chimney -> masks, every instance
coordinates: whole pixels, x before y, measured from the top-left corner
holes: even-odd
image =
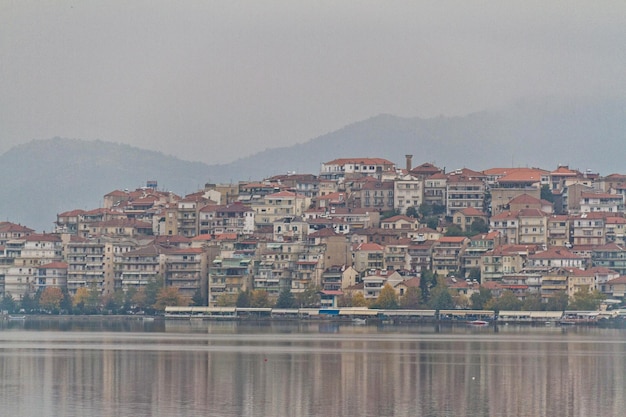
[[[407,154],[406,156],[405,154],[406,160],[406,168],[407,172],[411,170],[412,168],[412,156],[414,155]]]

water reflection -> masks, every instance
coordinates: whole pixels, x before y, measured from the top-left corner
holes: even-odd
[[[17,416],[249,416],[585,416],[621,416],[626,408],[626,344],[624,331],[592,328],[530,328],[507,326],[496,333],[493,328],[384,327],[270,323],[249,324],[134,321],[115,325],[84,323],[5,325],[0,332],[0,398],[4,415]]]

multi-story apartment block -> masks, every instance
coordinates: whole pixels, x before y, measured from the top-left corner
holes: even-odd
[[[448,177],[443,172],[439,172],[427,177],[424,181],[424,203],[433,206],[439,206],[446,207],[447,201],[447,187]]]
[[[530,268],[573,268],[584,269],[584,259],[581,257],[564,248],[560,248],[552,247],[545,251],[537,252],[528,256],[528,264]]]
[[[35,287],[37,291],[47,289],[45,288],[54,287],[65,289],[67,282],[68,264],[64,262],[54,262],[45,264],[38,267],[38,273],[36,279],[36,283]]]
[[[592,265],[595,267],[603,267],[617,272],[621,275],[626,275],[626,248],[615,243],[610,243],[608,244],[594,247],[592,251]]]
[[[411,243],[411,239],[407,238],[403,238],[384,246],[384,264],[386,269],[390,271],[407,271],[411,270],[411,258],[408,254],[408,249]]]
[[[440,275],[446,276],[452,273],[459,273],[461,270],[461,263],[463,254],[470,241],[467,237],[441,237],[436,243],[433,248],[432,259],[432,265],[433,271]]]
[[[277,220],[285,217],[302,216],[305,210],[308,209],[311,203],[311,198],[304,195],[286,191],[279,192],[267,195],[257,202],[253,203],[251,207],[254,211],[254,220],[256,225],[270,225]]]
[[[462,256],[461,276],[468,278],[473,270],[480,272],[481,266],[481,256],[499,246],[499,232],[493,232],[489,233],[476,235],[470,238],[470,241]]]
[[[128,252],[123,253],[119,257],[120,263],[116,265],[120,272],[120,288],[126,291],[131,288],[138,289],[145,286],[150,282],[155,280],[164,273],[165,254],[166,250],[162,247],[154,244],[150,244]]]
[[[91,287],[95,285],[102,293],[109,293],[114,291],[113,287],[108,288],[105,292],[105,243],[103,239],[99,238],[88,239],[77,236],[71,236],[70,240],[65,244],[64,251],[64,256],[67,266],[66,282],[68,291],[71,295],[75,294],[77,289],[83,287]]]
[[[394,208],[402,214],[406,214],[406,210],[410,207],[418,208],[423,202],[423,180],[420,179],[411,175],[405,175],[394,180],[394,188],[393,192],[394,198]]]
[[[381,180],[384,173],[395,173],[396,169],[394,163],[382,158],[340,158],[322,164],[319,179],[328,180],[336,180],[344,178],[356,178],[366,176],[371,176]]]
[[[626,218],[622,217],[607,217],[605,220],[605,234],[607,243],[614,242],[624,246],[626,246]]]
[[[490,220],[490,226],[491,230],[497,231],[500,233],[502,244],[507,244],[514,245],[518,243],[519,239],[519,221],[518,216],[519,212],[502,212],[502,213],[492,216]]]
[[[584,213],[577,215],[570,216],[570,232],[571,234],[570,241],[574,246],[579,245],[603,245],[606,243],[605,228],[605,220],[607,216],[607,213]]]
[[[558,247],[569,246],[570,242],[569,217],[565,215],[553,215],[547,218],[547,245],[550,247]]]
[[[448,175],[446,192],[447,196],[446,213],[449,216],[453,216],[456,212],[468,207],[472,207],[482,212],[485,205],[485,195],[486,189],[484,181],[485,175],[468,169],[464,169],[454,171]]]
[[[501,281],[504,276],[517,274],[524,269],[528,255],[535,253],[536,246],[522,245],[503,245],[481,255],[480,267],[481,269],[481,278],[482,282],[495,281]]]
[[[518,243],[523,244],[540,245],[547,246],[547,214],[537,209],[523,209],[518,212],[518,223],[519,227],[518,236]]]
[[[178,249],[172,249],[165,252],[164,272],[163,273],[166,286],[176,288],[181,296],[182,296],[189,302],[198,291],[202,294],[206,294],[207,290],[207,254],[200,248],[182,248]]]
[[[255,214],[253,209],[239,202],[226,205],[209,205],[205,206],[199,210],[199,234],[217,235],[227,233],[234,233],[238,235],[250,235],[254,232]]]
[[[618,213],[624,211],[624,195],[620,194],[596,193],[582,193],[581,197],[580,208],[581,213],[598,212]]]
[[[364,273],[365,271],[386,269],[384,263],[384,247],[375,243],[362,243],[357,245],[353,252],[353,267],[360,273]]]
[[[407,250],[408,255],[410,258],[410,270],[417,273],[423,271],[432,269],[432,253],[436,240],[413,240]]]
[[[205,206],[211,203],[211,201],[203,197],[193,195],[195,196],[189,196],[177,202],[177,219],[178,225],[177,229],[179,234],[186,237],[193,237],[199,235],[199,211]]]
[[[376,210],[380,212],[390,211],[394,209],[394,183],[391,181],[380,181],[369,177],[360,180],[356,180],[352,183],[353,187],[351,191],[348,203],[349,207],[354,208],[363,208],[371,210]]]
[[[486,226],[488,223],[488,216],[483,212],[473,207],[468,207],[463,209],[456,212],[453,216],[452,220],[454,225],[458,226],[462,231],[470,231],[472,224],[476,221],[482,221]]]
[[[568,282],[570,274],[571,274],[569,270],[565,268],[556,267],[552,267],[543,272],[542,276],[540,292],[542,300],[546,302],[550,299],[555,297],[559,293],[568,291]]]

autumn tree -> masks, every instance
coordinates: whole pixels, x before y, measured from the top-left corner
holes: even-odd
[[[271,307],[271,303],[267,291],[259,289],[251,291],[250,299],[250,307],[259,308],[267,308]]]
[[[569,304],[567,308],[570,310],[598,310],[600,304],[605,297],[601,293],[596,290],[592,291],[589,291],[589,287],[584,287],[574,294],[574,295],[570,300]]]
[[[39,300],[39,304],[40,308],[55,314],[59,312],[64,298],[62,290],[58,287],[46,287],[41,294]]]
[[[187,301],[179,292],[177,288],[173,287],[166,287],[161,289],[157,292],[156,301],[154,304],[154,308],[159,311],[164,311],[166,306],[184,306],[188,305]]]
[[[568,296],[566,291],[556,291],[549,299],[546,305],[546,311],[564,311],[568,306]]]
[[[355,307],[368,307],[369,303],[368,302],[365,298],[363,293],[361,292],[356,292],[352,297],[352,306]]]
[[[420,288],[416,287],[408,287],[404,295],[400,299],[400,307],[404,309],[419,309],[422,297]]]
[[[376,300],[370,307],[378,309],[395,309],[399,308],[399,304],[397,296],[394,289],[390,284],[386,283],[381,290],[379,295]]]

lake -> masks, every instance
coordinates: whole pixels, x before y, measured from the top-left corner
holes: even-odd
[[[51,416],[386,416],[535,416],[624,416],[626,411],[626,330],[589,327],[462,326],[381,326],[323,323],[259,323],[117,320],[53,320],[0,322],[0,400],[2,415],[14,417]]]

